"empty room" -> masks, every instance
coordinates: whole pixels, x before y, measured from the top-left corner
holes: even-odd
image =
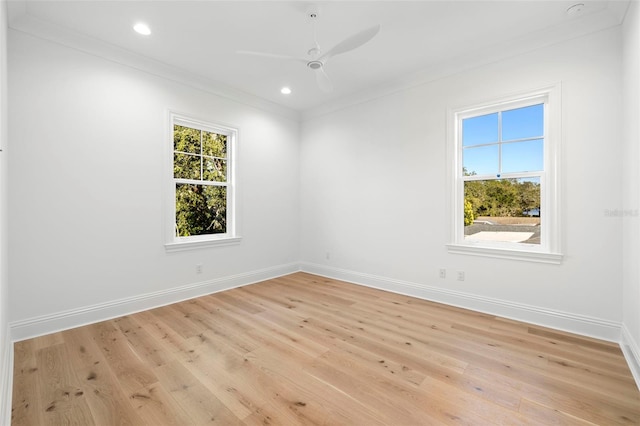
[[[511,1],[65,1],[0,0],[0,425],[259,425],[491,425],[640,425],[640,5],[637,0]]]

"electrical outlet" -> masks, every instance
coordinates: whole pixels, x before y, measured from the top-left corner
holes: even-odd
[[[440,269],[439,270],[439,278],[444,279],[446,278],[446,269],[442,268]]]
[[[201,274],[202,272],[202,264],[197,264],[196,267],[196,274]]]
[[[465,272],[463,271],[458,271],[457,274],[457,280],[460,281],[464,281],[465,279]]]

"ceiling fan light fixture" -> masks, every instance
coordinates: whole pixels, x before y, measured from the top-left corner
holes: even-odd
[[[318,17],[317,7],[312,5],[306,14],[313,24],[313,39],[314,45],[307,52],[307,57],[300,57],[262,52],[249,51],[241,50],[236,52],[240,54],[258,56],[276,59],[292,60],[299,63],[303,63],[310,69],[314,71],[315,77],[319,88],[326,92],[332,92],[333,86],[328,76],[325,71],[324,66],[332,57],[343,54],[358,48],[372,39],[380,31],[380,25],[378,24],[347,37],[327,51],[323,52],[316,39],[315,32],[315,21]]]
[[[137,22],[133,27],[134,31],[135,31],[139,34],[147,36],[151,34],[151,32],[150,28],[146,23],[142,22]]]

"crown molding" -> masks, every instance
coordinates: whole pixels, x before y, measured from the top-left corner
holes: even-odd
[[[522,55],[541,49],[566,42],[621,25],[627,12],[630,0],[610,0],[606,8],[598,12],[592,13],[578,19],[531,33],[521,37],[480,49],[469,55],[453,57],[430,68],[419,71],[369,89],[302,111],[301,116],[302,122],[318,117],[330,114],[360,104],[365,103],[431,83],[451,76]]]
[[[10,0],[8,4],[9,26],[11,30],[22,32],[75,50],[120,64],[149,74],[180,83],[199,90],[251,107],[276,114],[295,121],[300,122],[300,113],[296,111],[213,80],[135,53],[125,49],[79,33],[29,15],[26,0]]]
[[[28,14],[28,0],[10,0],[7,4],[10,29],[19,31],[158,76],[249,106],[274,113],[296,121],[305,121],[311,119],[417,87],[457,74],[537,50],[621,25],[629,8],[630,0],[609,0],[606,8],[570,21],[511,40],[479,50],[471,55],[452,57],[434,66],[350,95],[345,96],[313,108],[300,111],[282,106],[205,77],[166,64],[36,18]]]

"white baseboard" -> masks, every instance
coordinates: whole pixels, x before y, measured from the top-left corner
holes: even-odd
[[[494,315],[596,338],[616,343],[620,343],[621,324],[613,321],[558,311],[492,298],[420,284],[378,276],[311,263],[302,262],[301,267],[302,271],[323,276],[392,292]]]
[[[298,262],[263,269],[186,285],[174,288],[94,305],[12,322],[10,324],[11,337],[14,341],[18,341],[114,318],[134,313],[237,287],[251,284],[300,271]]]
[[[517,320],[614,342],[619,342],[637,385],[640,389],[640,347],[623,324],[601,319],[552,310],[425,285],[311,263],[293,263],[201,282],[161,291],[19,321],[10,323],[10,332],[0,366],[0,425],[10,424],[13,354],[13,346],[11,340],[18,341],[146,310],[229,289],[259,282],[300,271],[306,272],[370,287]]]
[[[9,333],[5,333],[6,338],[4,344],[0,350],[0,360],[1,364],[0,367],[0,425],[11,425],[11,419],[12,389],[13,381],[13,345]]]
[[[640,346],[638,342],[636,342],[630,333],[625,324],[623,324],[622,329],[620,345],[628,365],[635,380],[638,389],[640,390]]]

